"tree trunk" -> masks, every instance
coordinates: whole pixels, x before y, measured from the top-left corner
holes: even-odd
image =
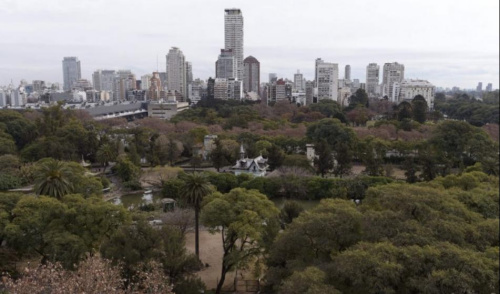
[[[195,253],[198,259],[199,259],[199,209],[200,211],[199,207],[195,207]]]
[[[220,294],[222,290],[223,285],[224,285],[226,273],[228,272],[228,270],[227,268],[223,266],[222,268],[221,275],[221,279],[220,279],[216,289],[216,294]]]

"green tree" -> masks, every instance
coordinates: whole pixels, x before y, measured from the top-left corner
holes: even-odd
[[[295,201],[285,201],[279,215],[281,222],[286,225],[290,224],[292,221],[300,215],[300,213],[304,211],[304,208],[299,202]]]
[[[117,157],[117,153],[115,147],[108,143],[101,145],[98,150],[96,156],[96,158],[104,168],[102,173],[105,173],[106,168],[109,164],[109,162],[115,161]]]
[[[173,166],[180,155],[180,151],[178,147],[176,142],[172,139],[169,139],[166,148],[166,158],[170,164],[172,166]]]
[[[384,159],[386,153],[389,148],[388,143],[383,140],[376,138],[370,136],[361,141],[359,145],[359,156],[363,162],[365,166],[365,171],[371,176],[376,176],[383,175],[384,171],[383,167]]]
[[[281,166],[282,165],[285,158],[285,154],[281,148],[274,144],[272,144],[269,149],[267,153],[269,167],[272,171],[273,170]]]
[[[65,195],[73,192],[74,188],[73,183],[69,180],[73,175],[73,170],[65,162],[52,159],[49,158],[41,161],[38,163],[34,174],[35,180],[34,190],[37,195],[47,195],[55,198],[60,199]]]
[[[418,122],[420,123],[424,123],[427,119],[427,115],[429,108],[427,102],[423,96],[422,95],[418,95],[413,98],[411,104],[413,111],[413,119]]]
[[[209,229],[212,232],[220,231],[222,238],[223,252],[224,252],[222,264],[221,276],[216,291],[217,294],[221,293],[222,287],[224,283],[226,275],[231,269],[243,267],[255,257],[262,253],[264,238],[272,221],[277,219],[279,211],[267,197],[255,190],[248,190],[240,188],[235,188],[225,195],[217,192],[210,195],[206,198],[202,213],[202,221]]]
[[[124,222],[128,221],[128,212],[123,208],[96,198],[83,199],[80,195],[66,195],[60,200],[45,196],[35,197],[23,197],[12,211],[14,217],[5,229],[9,246],[16,249],[19,253],[28,255],[37,254],[42,257],[42,263],[51,262],[61,262],[64,267],[71,268],[76,264],[89,252],[96,250],[103,240],[113,234],[116,229]]]
[[[323,99],[314,104],[309,105],[309,109],[314,112],[319,112],[329,118],[336,118],[342,122],[346,122],[346,119],[342,111],[340,104],[335,101],[330,100],[326,99]]]
[[[356,135],[353,130],[343,125],[337,119],[324,119],[309,126],[306,133],[307,137],[314,142],[319,142],[320,140],[324,140],[331,146],[337,165],[335,166],[333,171],[336,176],[342,176],[349,173],[352,165],[352,161],[356,147],[356,142],[357,140]]]
[[[199,173],[194,173],[190,174],[187,174],[181,179],[185,182],[181,189],[181,195],[186,201],[188,203],[194,207],[195,213],[195,253],[198,258],[199,256],[199,215],[203,198],[210,193],[212,189],[207,177],[203,174]]]
[[[216,168],[217,172],[219,172],[220,168],[229,164],[227,151],[223,148],[221,140],[217,137],[214,142],[214,147],[209,156],[211,160],[214,167]]]
[[[334,160],[332,154],[331,148],[325,140],[322,140],[315,144],[315,152],[317,157],[315,158],[314,159],[314,165],[316,166],[317,172],[318,173],[323,177],[333,169],[334,165]]]
[[[113,172],[116,172],[117,174],[123,182],[137,181],[139,177],[141,172],[140,168],[133,163],[128,159],[128,157],[121,155],[123,156],[118,157],[117,162],[112,168]]]
[[[397,106],[398,112],[397,116],[399,121],[402,121],[406,119],[411,119],[413,116],[413,111],[412,106],[409,102],[403,101]]]

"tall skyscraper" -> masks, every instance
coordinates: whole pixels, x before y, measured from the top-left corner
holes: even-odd
[[[181,50],[176,47],[172,47],[169,51],[166,57],[167,63],[167,69],[166,67],[167,75],[167,87],[169,91],[176,91],[180,93],[185,99],[186,97],[187,84],[186,81],[186,70],[185,57]]]
[[[486,87],[486,91],[491,92],[493,90],[492,85],[492,83],[488,83]]]
[[[404,65],[396,62],[392,63],[385,63],[383,69],[383,95],[388,95],[390,102],[396,102],[399,95],[398,91],[399,85],[404,79]]]
[[[224,79],[232,78],[236,78],[237,70],[237,66],[235,58],[232,49],[221,49],[221,51],[216,62],[216,78],[226,78]]]
[[[62,60],[63,72],[63,79],[64,85],[63,87],[64,91],[70,91],[73,85],[77,80],[81,79],[81,69],[80,62],[77,57],[64,57],[63,62]]]
[[[476,88],[477,93],[478,92],[482,92],[482,82],[479,82]]]
[[[225,49],[232,49],[236,62],[237,73],[236,74],[236,78],[243,81],[244,69],[243,63],[244,51],[244,45],[243,22],[243,18],[242,13],[240,9],[225,9]]]
[[[345,68],[345,74],[344,79],[347,80],[351,80],[351,67],[350,65],[346,65]]]
[[[260,62],[256,58],[252,56],[248,56],[248,57],[244,59],[244,74],[243,87],[245,92],[254,92],[258,94],[260,93]]]
[[[371,63],[367,66],[366,71],[366,91],[368,95],[372,97],[377,95],[377,89],[379,85],[379,78],[380,66],[375,63]]]
[[[329,63],[325,62],[321,60],[316,60],[316,68],[315,72],[316,78],[316,86],[318,90],[318,100],[327,99],[337,101],[338,91],[338,64],[334,63]]]
[[[294,74],[294,82],[295,90],[301,92],[305,91],[305,82],[303,78],[303,74],[298,70],[297,69],[297,73]]]

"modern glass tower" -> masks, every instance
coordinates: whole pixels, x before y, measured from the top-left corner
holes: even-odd
[[[70,91],[73,85],[77,80],[81,79],[81,71],[80,62],[77,57],[64,57],[63,62],[62,60],[63,74],[63,80],[64,84],[63,87],[64,91]]]

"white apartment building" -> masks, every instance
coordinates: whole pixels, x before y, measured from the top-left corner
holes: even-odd
[[[72,89],[73,85],[77,80],[81,79],[81,67],[80,62],[77,57],[64,57],[63,62],[62,60],[63,74],[63,79],[64,83],[63,90],[65,91],[69,91]]]
[[[420,95],[424,97],[428,105],[429,109],[433,109],[434,105],[435,86],[426,80],[408,79],[409,80],[404,80],[401,84],[397,85],[399,92],[399,98],[396,102],[401,102],[405,100],[411,102],[415,96]]]
[[[369,97],[374,97],[378,95],[379,94],[378,89],[379,91],[379,80],[380,66],[375,63],[370,63],[366,68],[366,91]]]
[[[187,92],[187,81],[185,56],[180,49],[176,47],[172,47],[169,51],[166,57],[167,64],[166,68],[167,74],[167,87],[169,91],[178,91],[186,100]]]
[[[316,86],[318,93],[318,100],[327,99],[336,101],[338,96],[338,75],[339,73],[338,68],[338,64],[334,63],[327,63],[320,59],[316,59],[316,68],[315,72],[316,80]]]
[[[392,63],[385,63],[383,69],[382,95],[385,96],[386,94],[391,102],[397,102],[398,94],[397,89],[395,89],[394,84],[396,83],[401,84],[404,79],[404,69],[405,71],[404,65],[396,62]]]
[[[297,69],[297,73],[294,74],[294,90],[300,92],[305,92],[305,81],[303,77],[303,74],[298,70]]]
[[[225,9],[225,16],[224,20],[225,28],[225,49],[231,49],[234,55],[236,62],[236,69],[237,67],[236,78],[239,80],[243,80],[244,74],[244,67],[243,63],[244,55],[244,43],[243,22],[243,18],[242,13],[240,9]]]

